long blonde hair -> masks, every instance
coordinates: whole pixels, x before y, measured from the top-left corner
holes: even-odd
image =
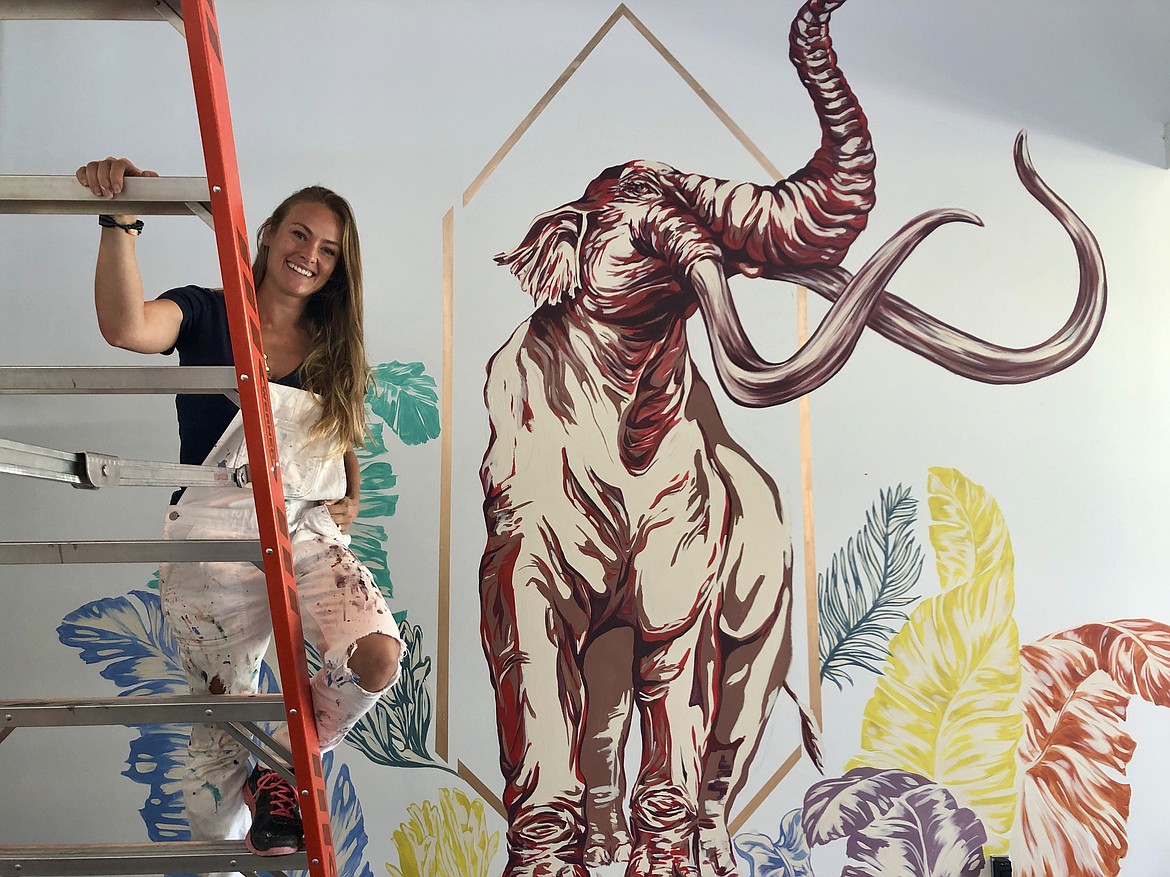
[[[323,408],[321,419],[311,428],[311,435],[320,438],[333,436],[341,447],[351,447],[363,443],[369,435],[365,414],[365,398],[371,382],[371,372],[365,354],[363,289],[359,236],[352,207],[342,196],[322,186],[310,186],[296,192],[284,200],[258,229],[256,257],[253,264],[253,278],[256,289],[260,287],[266,272],[268,248],[264,242],[265,232],[279,228],[292,207],[301,203],[321,203],[338,216],[342,226],[339,257],[331,275],[323,287],[309,298],[305,314],[312,336],[312,348],[300,367],[302,387],[320,396]]]

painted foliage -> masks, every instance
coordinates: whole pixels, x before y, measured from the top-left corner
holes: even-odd
[[[1050,339],[1023,350],[1001,347],[959,331],[887,292],[886,285],[919,243],[943,223],[979,221],[964,210],[933,210],[911,220],[853,274],[840,266],[874,206],[874,156],[865,115],[839,68],[829,35],[829,17],[845,0],[809,0],[798,9],[790,34],[790,57],[820,119],[823,143],[806,166],[771,186],[731,182],[640,159],[607,169],[589,183],[581,198],[538,216],[517,248],[499,256],[537,307],[490,359],[485,393],[491,435],[482,470],[487,538],[480,570],[482,640],[495,690],[509,836],[507,877],[552,873],[583,876],[586,867],[629,858],[628,875],[732,875],[736,866],[726,826],[775,698],[786,685],[791,655],[792,549],[775,482],[729,434],[688,349],[686,322],[699,313],[708,332],[717,379],[733,402],[752,407],[779,405],[811,392],[840,370],[866,326],[958,375],[992,384],[1038,380],[1072,364],[1092,346],[1105,311],[1104,266],[1092,233],[1035,174],[1022,134],[1014,152],[1020,180],[1070,234],[1081,271],[1073,315]],[[727,280],[736,275],[800,283],[833,303],[808,342],[783,363],[764,361],[741,325]],[[886,588],[836,600],[836,637],[825,673],[840,685],[848,666],[873,667],[915,575],[913,558],[898,558]],[[641,720],[643,746],[638,777],[628,789],[622,759],[635,703]],[[988,623],[988,666],[1000,668],[1013,645],[1002,618]],[[923,735],[945,735],[957,747],[968,730],[922,707]],[[999,788],[978,802],[1000,838],[1008,817]],[[932,790],[913,792],[915,812],[946,810],[956,798]],[[938,625],[925,618],[916,630],[923,648],[946,652]],[[999,599],[971,587],[971,624]],[[1010,781],[1010,747],[1005,738],[997,769]],[[956,761],[947,781],[969,782],[968,767]],[[925,778],[913,752],[898,769]],[[957,664],[937,671],[943,687],[962,669]],[[997,697],[1012,684],[1007,677],[988,686]],[[810,723],[804,723],[806,749],[816,759]],[[957,857],[975,840],[964,834]]]
[[[1124,775],[1138,743],[1122,727],[1131,696],[1162,706],[1170,705],[1170,625],[1142,618],[1088,623],[1019,647],[1015,628],[1013,554],[1007,523],[990,493],[954,469],[931,469],[928,480],[930,532],[941,592],[922,601],[887,642],[878,682],[861,718],[861,751],[844,765],[844,774],[815,783],[804,795],[803,809],[786,814],[775,838],[755,832],[737,834],[733,844],[752,877],[812,875],[811,849],[843,840],[849,863],[841,874],[856,877],[898,874],[908,877],[973,877],[984,872],[987,855],[1007,852],[1009,836],[1014,872],[1025,877],[1118,875],[1126,852],[1130,791]]]

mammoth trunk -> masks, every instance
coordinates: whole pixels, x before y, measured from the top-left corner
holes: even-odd
[[[828,29],[829,15],[846,0],[808,0],[797,14],[790,31],[790,57],[813,102],[822,127],[822,143],[804,168],[770,187],[693,175],[682,176],[677,184],[699,219],[715,233],[727,253],[736,261],[773,266],[837,266],[856,237],[864,229],[874,202],[874,170],[876,162],[866,118],[837,63]]]

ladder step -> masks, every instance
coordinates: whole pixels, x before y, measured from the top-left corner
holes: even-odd
[[[206,841],[202,842],[164,842],[112,845],[0,846],[0,877],[83,877],[87,875],[134,875],[188,873],[274,872],[308,869],[307,855],[303,851],[287,856],[261,857],[249,852],[242,841]]]
[[[257,563],[263,559],[259,540],[128,540],[124,541],[17,542],[0,542],[0,565],[33,564],[155,563],[160,562],[189,562],[212,561]]]
[[[119,213],[145,215],[179,215],[194,214],[211,224],[209,187],[205,177],[135,177],[126,179],[123,190],[115,200],[95,196],[71,175],[0,175],[0,213],[17,214],[104,214],[116,209]]]
[[[49,699],[0,701],[0,731],[10,728],[28,727],[102,726],[187,723],[286,721],[284,703],[281,694],[200,696],[201,695],[176,695],[112,697],[77,699]]]
[[[236,394],[236,375],[233,366],[144,366],[90,367],[11,367],[0,367],[0,394],[172,394],[176,393],[199,394]]]
[[[0,0],[0,20],[124,20],[158,21],[169,20],[174,16],[181,17],[181,0]]]

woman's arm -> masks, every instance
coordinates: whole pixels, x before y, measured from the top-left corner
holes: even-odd
[[[346,495],[340,499],[327,503],[330,515],[343,533],[348,532],[350,526],[356,518],[360,509],[360,464],[354,450],[350,448],[346,452],[344,459],[346,478]]]
[[[168,300],[144,301],[144,292],[135,249],[137,235],[118,228],[102,228],[95,274],[95,303],[99,327],[104,338],[110,345],[142,353],[160,353],[172,347],[177,339],[182,320],[182,311],[176,303]],[[137,168],[130,160],[110,157],[101,161],[91,161],[76,171],[78,182],[99,197],[114,198],[122,191],[124,178],[128,176],[158,176],[155,172]],[[125,224],[133,223],[137,217],[125,214],[114,214],[115,221]]]

